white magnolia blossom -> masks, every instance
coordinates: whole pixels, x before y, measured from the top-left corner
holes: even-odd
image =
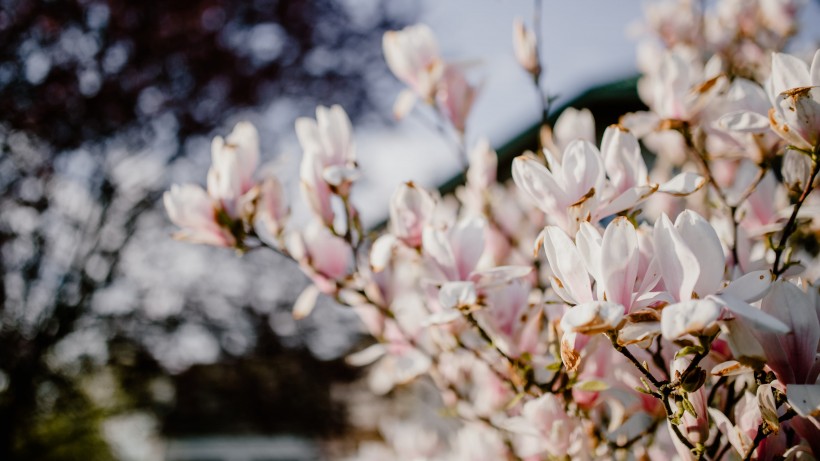
[[[304,227],[288,222],[289,206],[278,180],[254,178],[259,158],[258,135],[243,122],[227,138],[214,140],[207,190],[195,185],[172,186],[163,198],[169,215],[185,240],[246,250],[264,245],[294,260],[312,282],[292,308],[297,319],[309,315],[319,296],[326,295],[355,312],[373,341],[348,357],[348,364],[367,367],[366,384],[375,394],[396,398],[412,391],[414,402],[432,401],[435,416],[405,415],[378,426],[383,441],[361,444],[358,459],[472,460],[564,458],[581,459],[703,459],[724,452],[726,459],[813,459],[820,456],[820,354],[820,258],[816,253],[820,224],[817,193],[820,132],[820,51],[810,64],[781,50],[795,30],[798,2],[791,0],[722,0],[706,4],[690,0],[665,0],[649,6],[638,58],[643,75],[637,91],[651,110],[628,115],[605,130],[598,146],[592,112],[566,108],[552,129],[541,126],[543,149],[517,156],[511,164],[512,180],[504,184],[502,159],[485,139],[457,151],[466,158],[465,184],[444,198],[409,181],[399,186],[390,201],[387,226],[372,231],[362,228],[351,194],[359,178],[351,123],[341,106],[318,107],[315,119],[299,118],[295,129],[304,154],[299,179],[311,221]],[[403,116],[420,100],[450,125],[444,132],[463,142],[476,94],[461,66],[443,61],[430,28],[419,24],[385,34],[383,46],[388,67],[407,87],[393,108]],[[527,72],[540,75],[534,33],[515,23],[513,52]]]

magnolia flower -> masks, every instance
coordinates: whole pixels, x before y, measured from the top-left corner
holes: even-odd
[[[811,68],[798,58],[782,53],[774,53],[772,59],[772,73],[767,89],[774,106],[768,114],[773,129],[792,146],[809,151],[816,148],[820,139],[820,79],[820,49],[815,53]]]
[[[444,231],[428,226],[423,229],[422,240],[423,252],[430,264],[431,269],[443,279],[451,281],[460,281],[467,280],[476,267],[485,247],[485,235],[486,221],[479,218],[461,220],[449,230]]]
[[[398,187],[391,198],[389,210],[390,216],[390,229],[392,234],[406,245],[412,248],[421,248],[423,228],[432,222],[435,206],[435,201],[430,193],[411,182],[407,182]]]
[[[399,118],[406,114],[414,104],[417,97],[425,101],[432,102],[439,82],[444,72],[444,63],[439,55],[438,46],[432,31],[428,26],[421,24],[406,27],[400,31],[387,31],[383,37],[383,52],[388,66],[396,77],[410,87],[399,96],[394,107],[394,112]]]
[[[303,194],[313,210],[329,228],[333,225],[334,213],[331,201],[332,195],[346,196],[349,192],[350,187],[357,174],[351,124],[347,115],[340,106],[335,105],[330,108],[319,106],[316,110],[316,120],[303,117],[296,120],[296,133],[303,151],[303,157],[300,169],[301,186]]]
[[[355,150],[352,139],[352,129],[350,120],[342,107],[337,104],[329,108],[319,105],[316,110],[316,119],[302,117],[296,120],[296,132],[305,157],[313,157],[321,167],[321,177],[338,195],[346,195],[348,186],[356,176]]]
[[[166,191],[163,196],[163,202],[171,221],[182,229],[174,238],[204,244],[219,246],[231,247],[236,244],[236,240],[229,230],[223,227],[220,222],[213,198],[206,193],[201,187],[190,184],[184,185],[172,185],[170,191]]]
[[[286,199],[284,195],[282,185],[277,179],[272,177],[264,181],[261,186],[258,200],[256,206],[256,211],[254,221],[254,226],[257,233],[262,239],[269,243],[279,246],[277,238],[283,234],[286,221],[288,217],[289,211]]]
[[[820,68],[820,50],[817,50],[810,68],[802,59],[783,53],[773,53],[772,58],[772,69],[770,78],[765,87],[772,106],[767,117],[755,112],[736,112],[728,114],[721,119],[721,123],[729,129],[737,131],[754,132],[763,132],[768,125],[791,146],[806,151],[813,151],[820,141]]]
[[[518,456],[526,458],[544,453],[556,458],[564,457],[575,451],[577,440],[586,436],[581,433],[576,433],[576,429],[581,428],[579,419],[567,414],[561,401],[558,397],[552,394],[547,393],[542,396],[528,402],[524,405],[520,416],[510,418],[500,424],[501,427],[516,435],[514,442],[515,451]]]
[[[513,45],[516,58],[521,66],[530,74],[537,75],[540,73],[540,67],[537,47],[536,36],[534,32],[528,29],[520,18],[515,18],[513,25]]]
[[[456,66],[451,64],[447,64],[444,70],[435,95],[437,106],[458,132],[464,133],[467,119],[476,96],[476,89],[471,86],[467,81],[461,69]]]
[[[792,332],[788,335],[779,335],[774,332],[762,331],[755,332],[763,347],[767,358],[767,364],[774,372],[780,381],[786,384],[814,384],[820,371],[815,359],[820,343],[820,325],[812,297],[791,282],[781,280],[774,283],[768,294],[762,301],[762,311],[778,319],[787,325]]]
[[[513,160],[512,174],[515,182],[554,223],[569,233],[574,233],[582,221],[596,222],[607,216],[633,208],[657,191],[675,195],[688,195],[701,188],[706,180],[698,174],[683,172],[662,185],[650,184],[646,175],[646,170],[637,141],[633,136],[618,126],[611,126],[605,133],[602,147],[605,151],[603,155],[590,142],[575,140],[568,145],[560,162],[550,150],[544,149],[549,169],[528,153]]]
[[[338,292],[338,282],[345,278],[353,268],[354,258],[351,248],[342,238],[335,236],[328,228],[313,220],[303,232],[290,234],[287,243],[289,254],[299,263],[301,268],[315,283],[321,292],[332,295]]]
[[[664,337],[671,340],[687,334],[710,334],[718,329],[717,320],[739,316],[756,328],[785,334],[790,330],[783,322],[749,304],[763,298],[773,279],[768,271],[750,272],[721,289],[725,270],[725,257],[721,243],[714,228],[700,215],[690,210],[686,210],[678,216],[674,225],[664,213],[655,224],[654,239],[655,255],[665,288],[676,302],[664,308],[662,312],[661,328]]]
[[[212,165],[208,173],[208,194],[219,203],[227,215],[233,219],[242,218],[247,212],[245,208],[253,197],[251,192],[254,186],[253,175],[259,161],[259,145],[258,134],[254,126],[247,122],[239,122],[226,140],[219,136],[215,137],[212,142]]]

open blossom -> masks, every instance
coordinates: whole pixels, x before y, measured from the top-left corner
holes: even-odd
[[[173,185],[170,191],[165,192],[163,198],[164,205],[172,222],[183,229],[175,237],[196,243],[230,247],[235,245],[236,240],[229,230],[224,228],[219,221],[217,211],[214,200],[200,186],[189,184],[183,185]]]
[[[768,126],[790,145],[800,150],[813,151],[820,141],[820,49],[815,54],[811,66],[795,56],[784,53],[773,53],[771,64],[771,75],[766,85],[766,91],[771,103],[767,118],[759,113],[742,111],[726,114],[721,122],[730,129],[749,132],[762,132]]]
[[[350,187],[357,174],[351,124],[347,115],[341,106],[335,105],[330,108],[319,106],[316,111],[316,119],[300,118],[296,121],[296,132],[303,151],[303,157],[300,169],[301,188],[304,196],[314,212],[328,226],[333,226],[334,212],[332,206],[332,195],[346,196],[349,192]]]
[[[560,161],[549,149],[544,151],[549,169],[543,165],[532,155],[522,155],[513,161],[512,175],[515,183],[531,197],[535,205],[547,214],[551,221],[569,233],[574,233],[582,221],[595,222],[608,216],[633,208],[658,191],[674,195],[688,195],[700,189],[705,182],[704,178],[694,173],[683,172],[661,185],[649,183],[639,146],[636,138],[620,126],[611,126],[606,130],[602,144],[603,154],[591,143],[581,140],[572,141],[567,147]]]
[[[383,52],[388,66],[397,78],[407,84],[414,93],[423,99],[428,100],[434,96],[434,91],[443,71],[443,63],[439,55],[438,46],[432,31],[429,27],[423,24],[416,24],[405,28],[399,31],[387,31],[383,37]]]
[[[219,136],[215,137],[212,142],[212,165],[208,173],[208,193],[219,202],[227,215],[234,219],[240,218],[247,211],[243,209],[251,198],[249,193],[254,186],[253,174],[257,166],[259,157],[259,147],[258,134],[254,126],[247,122],[239,122],[226,140]]]

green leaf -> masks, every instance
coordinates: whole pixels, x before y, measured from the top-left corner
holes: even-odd
[[[578,383],[573,386],[573,389],[584,391],[595,392],[607,390],[610,386],[605,382],[597,380],[587,380]]]
[[[679,358],[683,356],[690,355],[690,354],[695,355],[704,352],[704,348],[698,345],[688,346],[684,347],[677,352],[674,358]]]

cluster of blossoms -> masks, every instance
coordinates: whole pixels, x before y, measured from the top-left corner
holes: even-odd
[[[420,379],[435,383],[442,402],[462,423],[455,428],[432,430],[431,425],[409,419],[384,421],[381,443],[363,443],[355,459],[671,459],[814,459],[820,455],[820,295],[815,280],[820,274],[816,250],[820,235],[820,201],[813,192],[820,168],[820,50],[810,60],[780,52],[794,32],[799,6],[795,0],[720,0],[711,11],[699,11],[700,2],[681,0],[651,5],[641,53],[639,94],[651,110],[623,115],[620,123],[604,130],[599,148],[591,113],[568,108],[551,128],[544,123],[538,152],[527,152],[512,161],[512,183],[497,182],[498,157],[485,140],[462,150],[467,159],[466,181],[452,199],[407,182],[391,196],[388,228],[374,239],[364,232],[349,196],[358,175],[350,122],[342,107],[317,108],[316,119],[297,119],[295,128],[304,154],[300,171],[301,191],[313,220],[301,229],[288,222],[288,207],[277,179],[254,180],[259,155],[258,136],[251,125],[240,123],[226,139],[214,139],[207,191],[195,185],[175,186],[165,197],[165,206],[186,240],[241,249],[265,245],[294,259],[313,282],[293,307],[296,317],[308,315],[320,292],[355,310],[375,342],[349,357],[350,364],[368,365],[371,390],[382,395]],[[396,116],[408,115],[416,103],[425,105],[462,135],[476,91],[459,67],[442,59],[430,29],[417,25],[384,35],[387,66],[408,86],[395,103]],[[537,38],[519,21],[513,31],[516,55],[542,97]]]

